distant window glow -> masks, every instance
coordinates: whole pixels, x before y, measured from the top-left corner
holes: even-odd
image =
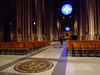
[[[70,27],[66,27],[65,30],[68,31],[70,30]]]
[[[72,13],[72,6],[70,4],[66,4],[62,6],[61,10],[64,15],[68,15]]]

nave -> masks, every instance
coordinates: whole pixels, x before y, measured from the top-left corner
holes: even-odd
[[[51,42],[51,44],[49,46],[43,47],[40,49],[39,50],[39,51],[31,53],[27,55],[0,55],[0,75],[99,75],[100,73],[100,66],[99,61],[100,63],[100,58],[98,57],[72,57],[71,54],[65,55],[67,54],[66,43],[67,42],[64,42],[62,47],[60,44],[60,42]],[[21,63],[29,61],[37,61],[35,60],[46,61],[52,63],[51,67],[47,68],[47,70],[45,69],[46,70],[41,70],[41,72],[33,73],[17,72],[19,71],[15,70],[15,66]],[[41,65],[38,66],[41,67]],[[33,68],[36,66],[32,67]],[[25,69],[25,66],[24,67]]]

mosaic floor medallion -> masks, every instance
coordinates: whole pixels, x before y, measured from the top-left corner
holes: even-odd
[[[29,61],[18,64],[14,67],[15,70],[19,72],[28,73],[35,73],[45,71],[53,67],[53,64],[52,63],[48,61],[39,60],[35,60],[33,61]]]

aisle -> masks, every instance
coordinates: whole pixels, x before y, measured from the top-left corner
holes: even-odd
[[[63,73],[65,73],[66,65],[65,67],[66,63],[66,50],[64,50],[65,48],[65,41],[63,46],[59,48],[54,48],[57,47],[61,46],[59,42],[52,42],[51,45],[48,46],[44,48],[41,48],[40,52],[33,53],[28,55],[0,55],[0,75],[59,75]],[[37,61],[35,60],[39,60],[46,61],[52,63],[52,64],[51,68],[47,70],[43,70],[42,72],[34,73],[25,73],[19,72],[14,69],[15,66],[21,63],[29,61]]]
[[[48,46],[44,48],[41,48],[40,52],[36,52],[28,55],[0,55],[0,75],[100,75],[100,57],[74,57],[70,56],[70,53],[67,57],[66,54],[66,43],[65,41],[62,47],[61,46],[59,42],[52,42],[51,45]],[[42,69],[36,73],[25,73],[19,72],[14,69],[15,66],[21,63],[27,62],[29,61],[37,61],[37,60],[41,61],[39,63],[41,64],[34,65],[34,62],[30,63],[34,66],[29,66],[28,65],[29,64],[25,64],[24,68],[24,69],[28,69],[26,68],[25,67],[27,66],[31,69],[28,70],[30,70],[35,67],[39,68],[41,67]],[[41,65],[43,65],[48,68],[44,69],[43,69]],[[47,64],[47,65],[44,64],[48,63]],[[40,67],[36,67],[38,66]]]

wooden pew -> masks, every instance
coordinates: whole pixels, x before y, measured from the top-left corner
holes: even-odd
[[[72,56],[74,54],[75,56],[75,51],[79,52],[81,57],[83,53],[87,53],[89,55],[90,54],[94,54],[96,56],[97,53],[99,56],[100,52],[100,40],[71,40],[66,43],[67,51],[67,53],[70,49],[72,52]]]
[[[47,45],[52,41],[30,41],[32,42],[28,41],[25,41],[21,42],[1,42],[0,45],[0,54],[4,53],[5,54],[9,53],[10,54],[27,54],[33,51],[35,51],[35,47],[36,48],[40,49],[39,48]]]
[[[67,44],[66,42],[67,54],[68,56],[68,52],[71,51],[72,54],[74,54],[73,51],[74,53],[73,48],[73,43],[72,42],[68,42]]]
[[[80,53],[80,56],[82,56],[81,45],[81,43],[79,42],[73,42],[73,47],[74,57],[75,55],[76,50],[78,53]]]

